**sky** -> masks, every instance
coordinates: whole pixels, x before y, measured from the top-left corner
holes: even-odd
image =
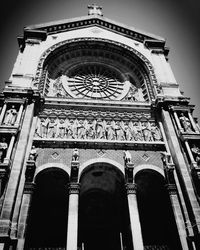
[[[23,35],[23,27],[33,24],[38,24],[46,22],[83,16],[87,15],[87,5],[95,3],[103,7],[103,15],[107,18],[124,24],[162,37],[166,39],[166,45],[170,48],[169,61],[176,79],[180,86],[181,91],[184,91],[184,95],[191,98],[191,104],[197,105],[193,115],[200,119],[200,85],[199,81],[200,69],[199,65],[200,59],[200,0],[106,0],[38,0],[1,0],[0,15],[0,53],[1,57],[0,68],[0,86],[3,86],[5,81],[9,79],[10,75],[18,53],[18,48],[17,37]]]

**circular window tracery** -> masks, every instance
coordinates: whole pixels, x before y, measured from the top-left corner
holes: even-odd
[[[108,67],[101,64],[86,64],[85,66],[76,68],[75,70],[72,70],[67,78],[66,84],[64,84],[64,88],[74,96],[80,98],[85,97],[83,98],[102,99],[110,99],[108,100],[118,99],[124,92],[124,87],[126,83],[118,73],[114,70]]]
[[[72,98],[81,99],[119,100],[135,102],[146,102],[150,100],[150,93],[148,88],[150,83],[148,76],[144,68],[140,63],[135,55],[131,54],[126,51],[122,51],[119,47],[110,45],[106,46],[100,42],[89,44],[72,44],[68,50],[61,48],[50,56],[46,62],[41,81],[40,89],[43,90],[43,94],[47,96],[54,97]]]

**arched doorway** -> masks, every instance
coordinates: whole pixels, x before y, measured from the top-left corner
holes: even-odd
[[[164,177],[156,171],[151,169],[145,169],[138,172],[135,177],[135,181],[137,185],[137,197],[141,226],[144,245],[146,249],[153,249],[176,250],[181,250],[178,234],[172,209],[168,193],[165,185],[166,185]]]
[[[49,168],[42,171],[37,175],[35,180],[36,188],[34,192],[29,216],[27,232],[25,248],[28,249],[47,249],[64,248],[66,245],[67,225],[68,205],[68,190],[67,185],[69,181],[69,177],[67,173],[63,170],[58,168]]]
[[[117,168],[112,165],[104,163],[97,163],[91,165],[85,169],[80,179],[81,187],[80,191],[79,222],[79,245],[85,250],[111,250],[109,249],[121,250],[123,245],[127,247],[126,250],[131,249],[129,221],[126,193],[125,194],[124,176]]]

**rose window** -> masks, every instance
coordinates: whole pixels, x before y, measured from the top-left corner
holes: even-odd
[[[87,65],[73,69],[67,74],[66,78],[63,82],[63,85],[67,92],[76,98],[104,99],[113,100],[118,100],[123,98],[127,93],[127,89],[126,85],[130,83],[125,81],[117,70],[108,67],[104,65],[96,64],[98,65],[92,64],[93,65],[87,64]]]

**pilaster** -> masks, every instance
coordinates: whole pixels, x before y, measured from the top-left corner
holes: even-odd
[[[200,210],[196,195],[195,195],[191,179],[181,148],[170,117],[169,112],[163,109],[162,112],[163,123],[165,128],[169,145],[170,149],[175,165],[175,169],[177,173],[180,185],[181,185],[182,192],[187,209],[189,217],[190,222],[192,227],[191,230],[192,230],[195,237],[195,238],[199,238],[200,218]]]
[[[15,198],[17,193],[20,178],[22,171],[26,149],[27,144],[30,132],[30,128],[32,121],[34,109],[34,104],[32,103],[28,105],[25,112],[24,123],[23,123],[16,150],[14,159],[13,160],[13,164],[8,183],[4,201],[1,213],[0,222],[1,226],[0,227],[0,236],[7,237],[9,236],[11,220],[13,212],[15,202]]]

